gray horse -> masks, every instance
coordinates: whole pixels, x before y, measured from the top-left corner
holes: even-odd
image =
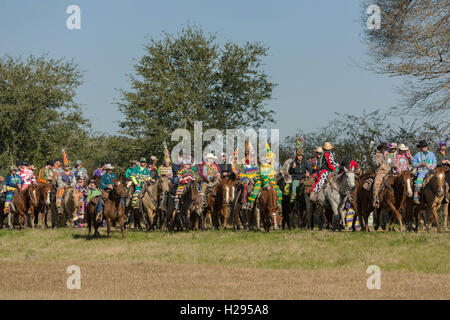
[[[355,174],[353,170],[344,167],[344,171],[341,173],[330,178],[324,187],[317,196],[317,200],[315,208],[315,214],[316,218],[319,223],[319,229],[322,229],[322,225],[323,223],[321,218],[323,210],[327,208],[331,208],[333,215],[332,223],[333,229],[337,228],[340,232],[345,224],[345,216],[342,210],[344,208],[348,195],[348,190],[355,190]],[[305,193],[305,198],[308,215],[309,220],[312,218],[313,206],[308,194]],[[310,221],[310,228],[312,225],[312,221]]]

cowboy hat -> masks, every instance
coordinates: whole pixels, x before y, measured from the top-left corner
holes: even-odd
[[[18,170],[17,166],[14,165],[10,167],[10,171],[18,171]]]
[[[398,149],[402,151],[406,151],[410,149],[404,144],[402,142],[398,147]]]
[[[320,146],[318,146],[314,151],[314,152],[319,153],[323,153],[323,148]]]
[[[110,164],[109,163],[104,166],[104,170],[111,170],[115,168]]]
[[[150,157],[152,161],[157,161],[157,160],[156,156],[153,155]]]
[[[428,142],[427,144],[426,140],[420,140],[418,144],[417,143],[417,148],[428,147]]]
[[[379,150],[383,148],[386,149],[390,148],[389,147],[387,142],[381,142],[377,147],[378,151]]]
[[[214,155],[215,154],[209,153],[205,156],[205,159],[210,159],[211,158],[215,160],[218,158]]]
[[[138,164],[137,160],[130,160],[130,162],[128,163],[133,164]]]
[[[393,142],[389,144],[389,148],[392,149],[397,149],[397,144]]]
[[[143,163],[141,162],[146,162],[146,158],[145,157],[141,157],[139,161],[139,162]]]
[[[333,149],[333,145],[329,142],[325,142],[322,148],[324,150],[329,150]]]

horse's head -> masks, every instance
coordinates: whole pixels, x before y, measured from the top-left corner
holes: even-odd
[[[161,176],[158,181],[158,187],[161,191],[161,192],[165,194],[169,193],[170,189],[170,185],[171,185],[170,179],[166,176]]]
[[[222,183],[223,193],[224,198],[223,199],[226,205],[231,204],[234,200],[235,187],[233,182],[231,180],[225,179],[220,183]]]
[[[38,207],[39,203],[39,189],[37,185],[30,185],[27,189],[31,204],[34,207]]]
[[[50,197],[52,189],[52,185],[48,184],[44,184],[42,185],[41,186],[41,191],[40,195],[41,197],[41,201],[43,201],[44,205],[48,207],[51,203],[51,197]]]
[[[117,195],[122,198],[125,198],[127,195],[127,191],[125,185],[123,181],[119,179],[117,179],[113,181],[113,192]]]
[[[412,186],[413,184],[410,172],[409,171],[405,171],[401,173],[399,177],[401,183],[404,189],[405,192],[406,190],[407,197],[411,198],[413,195],[413,190]]]
[[[441,167],[437,168],[435,176],[436,177],[437,187],[437,193],[439,196],[443,195],[444,191],[444,187],[446,178],[445,170],[446,171],[445,167]]]
[[[78,190],[74,187],[68,187],[65,192],[67,195],[67,199],[72,200],[74,209],[75,208],[81,208],[82,204],[80,200],[80,195]]]
[[[355,189],[355,172],[351,169],[344,167],[344,175],[348,188],[352,191],[356,190]]]

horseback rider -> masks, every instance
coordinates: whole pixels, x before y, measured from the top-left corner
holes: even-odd
[[[99,167],[94,171],[93,176],[96,177],[101,177],[104,173],[103,166],[104,168],[105,162],[101,162]]]
[[[261,163],[259,173],[259,178],[256,183],[251,194],[248,199],[249,206],[251,206],[258,196],[260,192],[261,186],[264,188],[269,190],[272,186],[274,188],[277,194],[278,202],[279,204],[279,208],[281,208],[282,197],[282,193],[275,180],[276,172],[275,167],[273,162],[276,155],[271,151],[270,145],[266,142],[266,150],[267,152],[265,162]]]
[[[172,169],[170,155],[166,144],[165,141],[163,145],[164,147],[164,155],[163,164],[158,167],[158,172],[160,176],[165,176],[169,178],[169,180],[173,182],[173,171]]]
[[[50,160],[46,162],[46,166],[40,169],[38,176],[38,181],[45,184],[51,184],[52,182],[53,176],[53,172],[52,168],[54,164],[55,163],[51,160]]]
[[[127,187],[130,187],[132,184],[131,176],[134,169],[137,165],[137,161],[135,160],[130,160],[130,167],[128,167],[125,174],[125,178],[127,181]]]
[[[425,140],[421,140],[417,146],[421,150],[417,153],[416,153],[412,161],[413,168],[417,169],[416,170],[416,179],[414,185],[415,188],[414,193],[413,200],[415,204],[420,204],[419,198],[419,194],[423,185],[423,181],[425,177],[430,171],[435,169],[437,164],[436,158],[433,152],[428,150],[428,144]]]
[[[437,167],[439,167],[443,166],[449,168],[450,168],[450,162],[448,154],[446,152],[446,142],[442,140],[439,144],[439,149],[437,153],[436,152],[437,163]],[[445,196],[444,203],[448,203],[449,202],[447,188],[447,184],[444,184],[444,194]]]
[[[375,156],[373,161],[376,167],[376,174],[373,186],[373,208],[379,208],[380,203],[379,202],[379,192],[382,182],[384,178],[390,171],[393,163],[391,154],[388,152],[389,146],[387,142],[382,142],[377,147],[378,151]]]
[[[142,157],[141,157],[139,161],[140,161],[140,165],[136,166],[133,170],[131,174],[131,178],[135,186],[135,190],[132,197],[132,204],[133,208],[138,208],[138,202],[141,191],[142,186],[144,182],[150,178],[150,172],[148,168],[147,167],[147,163],[146,158]]]
[[[26,163],[24,162],[20,171],[19,174],[23,180],[22,189],[26,189],[29,185],[37,183],[36,178],[32,169],[33,167],[32,163],[30,162]]]
[[[149,164],[148,163],[148,168],[150,173],[151,181],[154,182],[157,177],[158,179],[159,173],[158,175],[157,163],[157,159],[153,154],[150,158],[151,160]]]
[[[202,168],[202,177],[203,177],[200,189],[200,192],[204,203],[206,203],[207,196],[212,189],[217,183],[220,179],[221,175],[220,169],[218,165],[215,161],[218,158],[211,153],[208,153],[205,158],[206,162]]]
[[[21,177],[17,174],[18,170],[17,166],[14,165],[10,167],[10,172],[11,173],[6,176],[4,181],[6,189],[6,198],[5,202],[4,213],[9,213],[10,211],[10,205],[11,205],[14,193],[21,189],[22,184],[23,186],[23,181]]]
[[[230,177],[231,179],[235,179],[233,177],[233,172],[231,163],[227,163],[226,154],[224,153],[222,153],[222,163],[221,163],[218,165],[221,176],[221,178]]]
[[[183,162],[183,169],[182,169],[177,173],[179,184],[176,191],[175,200],[175,210],[178,210],[179,208],[180,199],[184,189],[184,186],[190,181],[194,179],[195,179],[195,173],[191,168],[191,161],[188,159],[184,159]]]
[[[243,210],[244,209],[249,209],[251,204],[248,200],[249,196],[247,191],[250,183],[255,182],[259,180],[259,168],[256,162],[256,156],[254,159],[254,153],[249,137],[245,146],[245,159],[242,160],[239,177],[241,181],[240,187],[242,191],[242,195],[241,200]]]
[[[77,179],[82,178],[83,178],[86,182],[88,178],[88,174],[86,168],[83,167],[81,159],[76,161],[76,166],[72,168],[72,171]]]
[[[397,153],[394,157],[394,165],[397,172],[399,174],[408,170],[409,172],[412,161],[412,156],[410,152],[408,147],[405,144],[401,143],[398,147],[398,151]]]
[[[104,172],[101,178],[99,185],[99,187],[102,192],[102,197],[100,197],[99,202],[97,208],[97,216],[96,218],[97,222],[101,222],[103,205],[103,201],[105,201],[109,198],[109,194],[111,191],[113,187],[114,182],[112,181],[116,179],[116,175],[111,171],[115,168],[110,164],[106,164],[104,167]]]
[[[318,162],[317,169],[318,167],[318,177],[317,181],[313,187],[310,196],[310,200],[314,202],[317,200],[317,195],[322,189],[328,177],[332,173],[337,173],[339,168],[338,164],[335,160],[334,152],[332,151],[333,147],[330,142],[325,142],[322,148],[324,152],[321,156]]]
[[[321,162],[321,157],[323,153],[323,150],[321,146],[317,146],[315,150],[314,151],[314,156],[308,163],[309,169],[311,176],[311,177],[315,178],[318,176],[318,172],[321,165],[320,160]]]
[[[297,191],[300,186],[305,186],[301,183],[305,180],[304,179],[309,177],[309,171],[307,162],[303,158],[303,149],[298,147],[295,152],[296,155],[295,160],[293,160],[289,168],[289,173],[292,177],[292,189],[290,195],[290,202],[293,203],[296,197],[297,193],[301,194],[302,193]]]
[[[61,205],[63,194],[64,196],[65,188],[69,186],[74,187],[76,186],[76,179],[74,175],[70,170],[70,167],[68,163],[63,165],[63,172],[57,176],[57,182],[56,201],[56,205],[58,212],[58,214],[62,214],[62,207]]]

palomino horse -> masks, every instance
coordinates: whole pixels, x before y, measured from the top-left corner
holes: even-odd
[[[80,198],[79,192],[76,188],[71,186],[64,187],[64,192],[61,203],[62,209],[62,213],[59,224],[61,226],[66,226],[66,220],[69,219],[69,226],[73,228],[73,218],[76,214],[76,212],[80,209],[82,204]]]
[[[222,179],[208,195],[207,201],[208,205],[207,210],[207,214],[211,214],[214,228],[220,229],[221,228],[225,229],[229,219],[229,214],[232,203],[234,199],[235,187],[234,182],[226,178]]]
[[[269,188],[261,190],[260,196],[257,200],[257,205],[259,209],[261,218],[265,231],[269,232],[271,227],[273,226],[274,230],[278,230],[281,225],[281,218],[279,214],[278,196],[276,190],[271,185]]]
[[[151,183],[147,181],[143,184],[141,192],[140,206],[142,206],[142,210],[144,214],[144,220],[146,224],[147,230],[154,229],[156,213],[160,207],[160,203],[161,197],[163,193],[167,194],[170,189],[170,182],[169,177],[163,176],[155,179],[155,183]]]
[[[340,232],[345,224],[345,217],[342,211],[348,196],[347,195],[349,190],[353,191],[355,188],[355,175],[354,171],[344,167],[343,173],[331,176],[323,188],[317,196],[316,216],[320,222],[319,216],[325,208],[330,207],[333,213],[332,220],[332,227]],[[321,223],[319,223],[319,229],[323,229]]]
[[[47,222],[47,216],[50,209],[51,211],[50,205],[51,207],[51,194],[53,186],[51,184],[47,184],[39,182],[38,184],[39,202],[39,206],[36,211],[35,209],[34,216],[34,223],[38,225],[39,213],[41,213],[41,228],[44,229],[48,227]]]
[[[380,203],[381,213],[384,210],[388,210],[392,211],[395,215],[398,222],[400,226],[400,230],[404,232],[404,225],[403,227],[402,217],[400,212],[408,196],[410,199],[413,195],[412,186],[412,180],[411,175],[409,171],[405,171],[398,175],[389,175],[384,181],[384,185],[380,193]],[[390,223],[389,230],[393,230],[393,225],[394,219],[390,218]],[[381,216],[378,218],[381,219]]]
[[[446,182],[446,171],[445,167],[438,167],[435,172],[431,173],[424,179],[421,198],[420,205],[416,205],[412,204],[412,200],[408,200],[406,212],[412,221],[412,215],[414,215],[415,223],[415,231],[418,232],[419,220],[419,212],[425,209],[425,223],[427,232],[431,231],[431,219],[434,218],[437,227],[437,231],[440,232],[439,218],[437,212],[441,207],[444,197],[444,186]]]
[[[19,224],[20,228],[26,225],[28,212],[30,211],[34,212],[38,208],[39,204],[39,196],[38,189],[37,185],[30,185],[29,187],[14,194],[11,205],[11,213],[15,214],[19,216]],[[11,226],[12,222],[11,214],[8,214],[8,225]],[[34,228],[34,215],[32,220],[31,218],[32,226]]]

